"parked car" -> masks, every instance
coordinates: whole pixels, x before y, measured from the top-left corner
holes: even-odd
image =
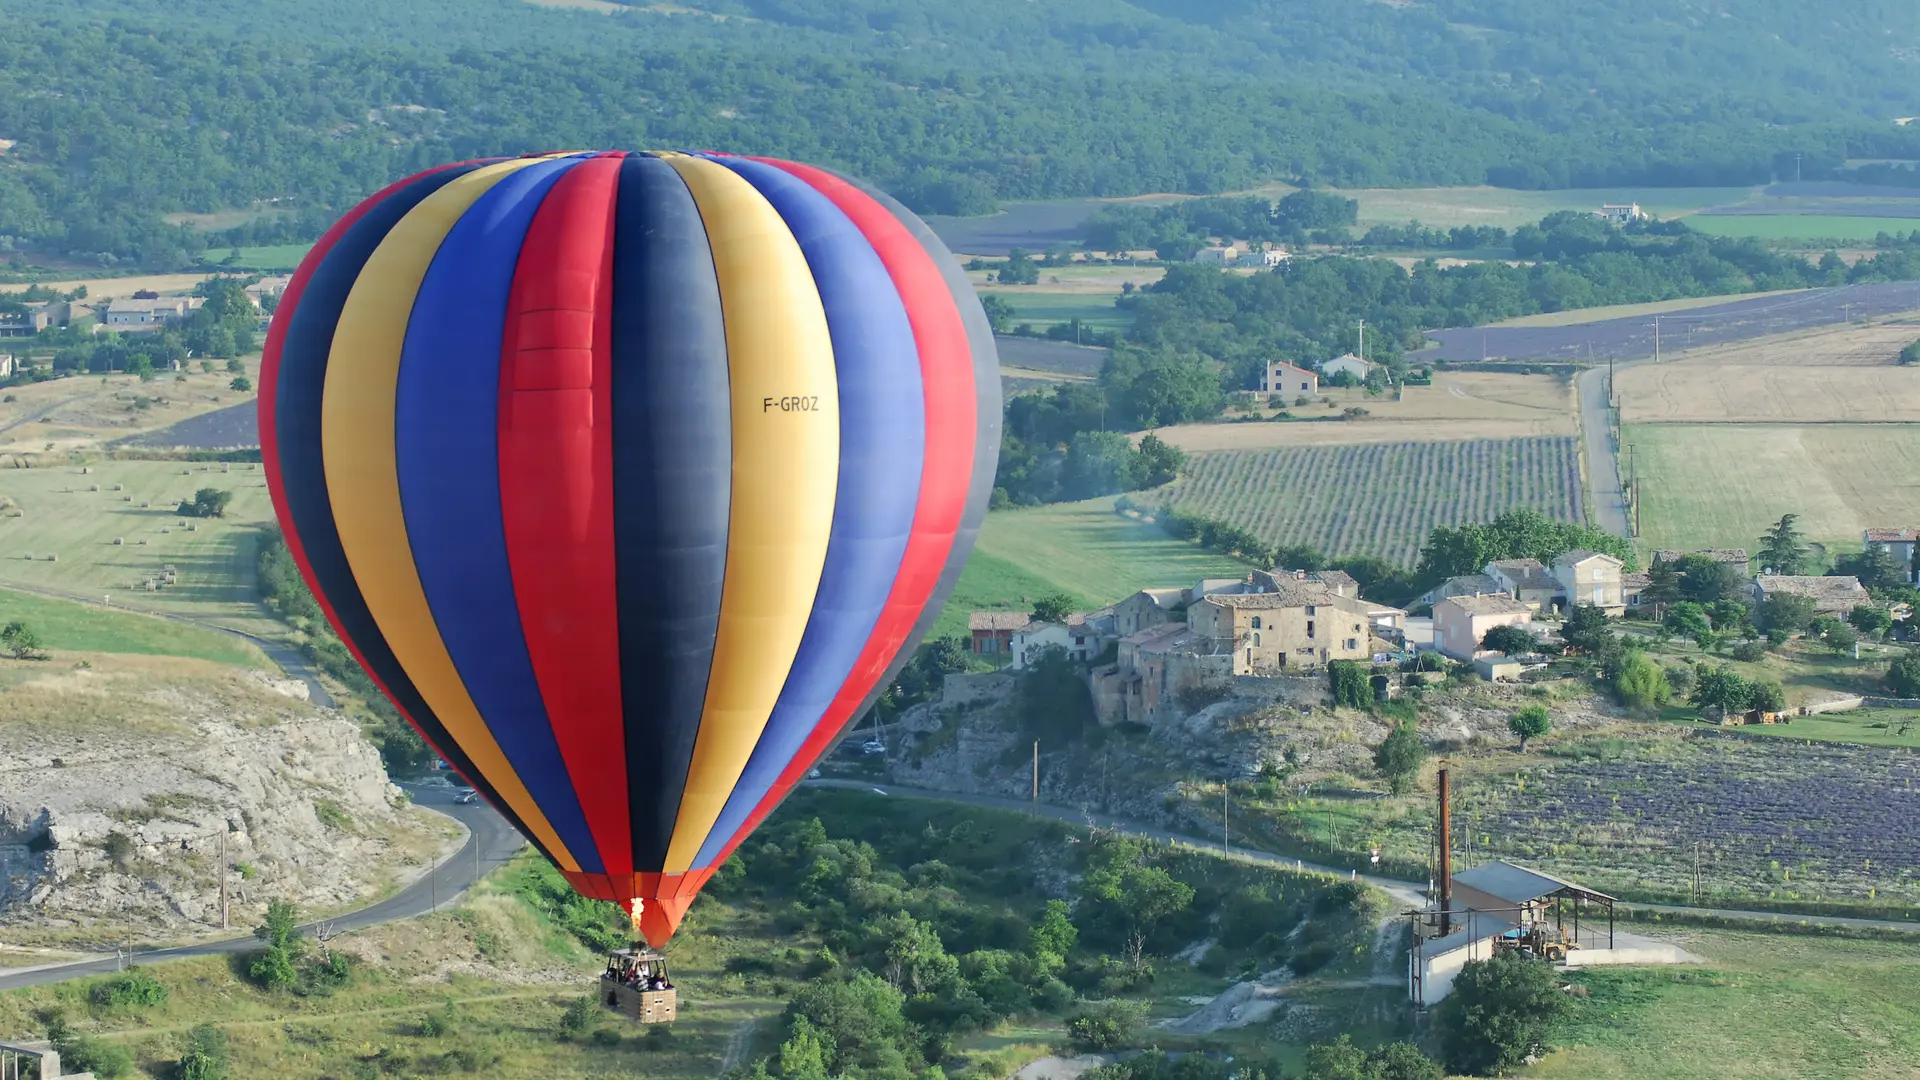
[[[472,788],[459,790],[456,794],[454,800],[456,804],[471,804],[475,802],[477,798],[477,792]]]
[[[865,742],[861,745],[861,753],[868,755],[884,754],[887,750],[886,744],[882,740],[876,739],[872,739]]]

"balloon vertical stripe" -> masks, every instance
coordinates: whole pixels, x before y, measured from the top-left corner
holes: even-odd
[[[323,454],[336,527],[343,550],[382,634],[440,720],[524,822],[568,869],[581,868],[592,852],[570,853],[509,764],[477,711],[446,650],[421,586],[400,503],[393,428],[400,356],[414,297],[439,245],[456,220],[497,181],[537,162],[523,159],[483,167],[450,182],[405,215],[367,260],[342,309],[328,362],[321,408]]]
[[[497,183],[461,217],[441,245],[414,301],[400,367],[394,422],[395,451],[408,537],[433,618],[457,672],[507,761],[571,852],[592,852],[594,844],[551,727],[522,631],[502,518],[497,433],[498,390],[506,307],[522,243],[536,211],[556,181],[579,161],[572,158],[533,165]]]
[[[840,456],[832,528],[817,598],[785,686],[748,763],[695,863],[703,867],[770,789],[822,718],[868,642],[898,573],[914,520],[925,448],[925,424],[920,363],[909,318],[882,260],[851,220],[827,198],[792,175],[768,165],[736,158],[719,158],[769,200],[798,241],[823,304],[837,366]]]
[[[261,376],[276,388],[262,403],[263,462],[277,462],[265,468],[289,548],[333,629],[372,679],[428,741],[551,859],[555,853],[533,832],[434,713],[381,634],[347,562],[334,521],[323,460],[320,417],[325,377],[337,323],[350,291],[372,253],[405,214],[442,187],[486,163],[466,163],[424,173],[387,189],[349,214],[333,243],[313,250],[302,264],[308,275],[298,296],[284,297],[274,322],[285,326],[284,336],[270,338]]]
[[[646,690],[624,696],[628,787],[635,866],[656,870],[664,864],[700,725],[718,627],[726,562],[732,462],[730,398],[724,321],[712,253],[698,208],[677,171],[657,157],[632,156],[623,163],[617,201],[612,302],[615,530],[618,571],[620,674],[622,685]]]
[[[631,891],[632,853],[619,656],[611,465],[611,301],[613,205],[621,162],[613,156],[581,162],[556,183],[536,213],[519,256],[506,313],[498,395],[500,498],[516,599],[527,646],[548,716],[567,718],[553,731],[599,853],[596,861],[613,880],[616,895]]]
[[[937,615],[981,524],[999,443],[999,391],[990,331],[960,267],[920,221],[881,194],[807,165],[713,154],[613,153],[497,159],[448,167],[394,184],[350,212],[307,257],[277,310],[262,371],[262,460],[290,550],[342,640],[408,720],[586,895],[620,902],[655,946],[669,940],[705,881],[878,697]]]
[[[685,872],[732,792],[785,682],[815,598],[830,531],[837,474],[839,417],[832,345],[821,302],[800,248],[773,207],[739,176],[711,161],[677,155],[667,160],[688,184],[710,238],[722,304],[730,379],[733,457],[729,542],[720,624],[701,726],[663,872]]]

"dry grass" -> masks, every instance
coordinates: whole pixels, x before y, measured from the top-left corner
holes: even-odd
[[[1560,420],[1427,420],[1397,421],[1369,419],[1352,422],[1301,423],[1224,423],[1184,425],[1158,430],[1153,434],[1189,452],[1289,447],[1494,440],[1568,434],[1576,425],[1571,418]]]
[[[213,373],[203,373],[194,361],[193,371],[159,374],[149,383],[124,373],[106,376],[86,375],[15,387],[5,392],[15,400],[0,402],[0,453],[43,454],[92,449],[100,443],[166,427],[181,420],[255,399],[255,391],[235,391],[228,388],[234,376],[219,360]],[[245,377],[257,387],[260,356],[244,357]],[[27,419],[51,407],[51,411],[35,421]]]
[[[1556,327],[1585,324],[1620,318],[1644,316],[1707,307],[1732,302],[1792,295],[1803,290],[1780,290],[1780,291],[1688,298],[1649,303],[1615,305],[1524,316],[1489,324],[1498,327]]]
[[[70,291],[81,286],[88,288],[88,300],[131,296],[135,291],[150,290],[164,294],[179,294],[188,292],[210,276],[206,271],[195,273],[147,275],[127,277],[80,278],[60,281],[42,282],[45,287],[61,291]]]
[[[1811,540],[1857,548],[1863,528],[1907,523],[1920,519],[1920,426],[1910,424],[1848,425],[1629,424],[1624,441],[1633,447],[1634,464],[1642,483],[1642,548],[1753,547],[1762,530],[1786,513],[1800,514],[1800,527]]]
[[[1187,451],[1205,451],[1300,446],[1451,441],[1573,435],[1579,430],[1570,384],[1557,376],[1495,373],[1436,372],[1433,386],[1406,388],[1398,401],[1389,396],[1372,397],[1357,389],[1325,389],[1304,406],[1287,404],[1287,411],[1299,418],[1332,417],[1349,407],[1365,408],[1370,415],[1356,421],[1181,424],[1156,434]]]
[[[1675,363],[1636,366],[1616,374],[1615,385],[1624,421],[1635,423],[1792,422],[1905,422],[1920,413],[1920,371],[1895,365],[1897,353],[1920,336],[1920,329],[1896,324],[1828,328],[1700,350]]]
[[[1158,266],[1098,266],[1041,267],[1039,281],[1036,285],[999,287],[987,283],[987,270],[969,271],[967,276],[977,291],[1015,296],[1045,293],[1068,295],[1118,295],[1127,281],[1140,288],[1157,282],[1165,276],[1165,268]]]

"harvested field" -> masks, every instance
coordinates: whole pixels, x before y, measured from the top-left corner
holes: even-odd
[[[219,367],[212,375],[198,371],[164,374],[144,383],[132,375],[78,376],[13,387],[5,394],[15,400],[0,402],[0,452],[30,454],[90,449],[102,442],[153,431],[212,410],[238,406],[251,408],[255,394],[228,389],[234,375]],[[247,378],[257,379],[258,356],[245,359]]]
[[[1360,223],[1403,223],[1416,220],[1427,226],[1445,228],[1462,225],[1492,225],[1510,228],[1536,221],[1550,213],[1563,210],[1593,211],[1603,204],[1639,202],[1647,212],[1663,218],[1688,215],[1710,207],[1746,200],[1754,191],[1750,188],[1610,189],[1574,189],[1554,191],[1525,191],[1486,187],[1453,187],[1416,189],[1347,189],[1336,192],[1359,202]]]
[[[185,294],[212,275],[206,272],[150,275],[128,277],[103,277],[41,282],[45,287],[64,292],[84,286],[88,289],[87,299],[91,301],[106,298],[129,297],[136,291],[151,290],[163,294]],[[15,287],[0,287],[0,295]]]
[[[107,461],[83,465],[0,470],[0,494],[23,516],[0,510],[0,581],[97,599],[110,596],[116,605],[212,618],[245,631],[274,633],[284,628],[263,613],[254,584],[257,529],[273,516],[259,464],[212,465],[147,461]],[[182,520],[175,509],[204,486],[233,493],[225,518]],[[167,564],[177,568],[177,582],[152,590],[144,588]]]
[[[1441,443],[1559,436],[1576,426],[1570,417],[1565,420],[1385,420],[1218,423],[1182,425],[1154,431],[1159,438],[1190,453],[1263,449]]]
[[[1800,527],[1810,540],[1857,550],[1863,528],[1920,521],[1920,424],[1848,425],[1640,424],[1626,426],[1624,440],[1641,483],[1641,548],[1754,547],[1762,530],[1786,513],[1800,514]]]
[[[1165,277],[1166,269],[1160,266],[1100,265],[1078,265],[1040,268],[1040,279],[1037,284],[1021,286],[1000,286],[987,282],[988,270],[969,271],[967,275],[978,291],[999,293],[1010,298],[1048,294],[1116,296],[1122,294],[1124,284],[1130,282],[1138,288],[1153,284]]]
[[[1895,367],[1761,367],[1662,365],[1623,372],[1615,379],[1624,423],[1831,422],[1905,422],[1920,417],[1920,370]]]
[[[1437,442],[1571,435],[1577,432],[1570,383],[1556,375],[1528,375],[1486,372],[1436,372],[1433,386],[1406,388],[1398,401],[1389,396],[1371,397],[1364,390],[1328,388],[1313,396],[1306,406],[1288,403],[1286,410],[1297,419],[1289,421],[1211,423],[1176,426],[1157,432],[1164,440],[1190,451],[1401,442]],[[1347,422],[1333,419],[1349,406],[1367,409],[1368,416]]]
[[[1492,327],[1559,327],[1588,324],[1621,318],[1640,317],[1679,311],[1689,311],[1726,304],[1792,295],[1806,290],[1782,290],[1770,292],[1687,298],[1649,303],[1613,305],[1523,316],[1488,324]]]
[[[1410,566],[1434,525],[1487,521],[1505,510],[1528,506],[1559,520],[1582,521],[1577,438],[1561,437],[1393,445],[1323,446],[1197,454],[1178,481],[1151,494],[1162,506],[1239,525],[1271,544],[1314,547],[1331,556],[1373,554]]]

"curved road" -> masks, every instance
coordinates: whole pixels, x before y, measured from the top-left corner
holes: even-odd
[[[335,931],[361,929],[420,916],[451,904],[482,875],[514,856],[526,841],[490,807],[481,802],[465,805],[454,804],[452,790],[407,786],[417,802],[453,817],[469,827],[469,838],[459,852],[393,896],[362,909],[302,926],[309,934],[322,927]],[[0,991],[114,972],[122,965],[116,956],[0,973]],[[259,946],[251,934],[136,954],[135,960],[142,963],[191,957],[246,952]]]
[[[445,812],[466,824],[472,832],[466,845],[434,871],[387,900],[338,917],[305,925],[307,932],[323,926],[337,931],[365,928],[424,915],[453,903],[484,871],[501,865],[526,843],[491,807],[481,802],[465,805],[453,804],[450,790],[412,787],[417,802]],[[1097,812],[984,795],[945,792],[860,781],[823,779],[803,781],[804,786],[869,792],[885,797],[911,798],[1032,814],[1072,824],[1082,824],[1201,850],[1217,850],[1218,842],[1121,819]],[[1920,932],[1920,922],[1636,903],[1624,905],[1635,910],[1677,914],[1728,917],[1764,922]],[[1231,857],[1273,867],[1349,876],[1385,891],[1398,901],[1417,907],[1424,903],[1422,884],[1349,871],[1249,848],[1232,847]],[[108,957],[0,974],[0,991],[113,972],[119,969],[118,958]],[[250,951],[256,946],[254,937],[243,936],[142,953],[135,958],[143,962]]]

